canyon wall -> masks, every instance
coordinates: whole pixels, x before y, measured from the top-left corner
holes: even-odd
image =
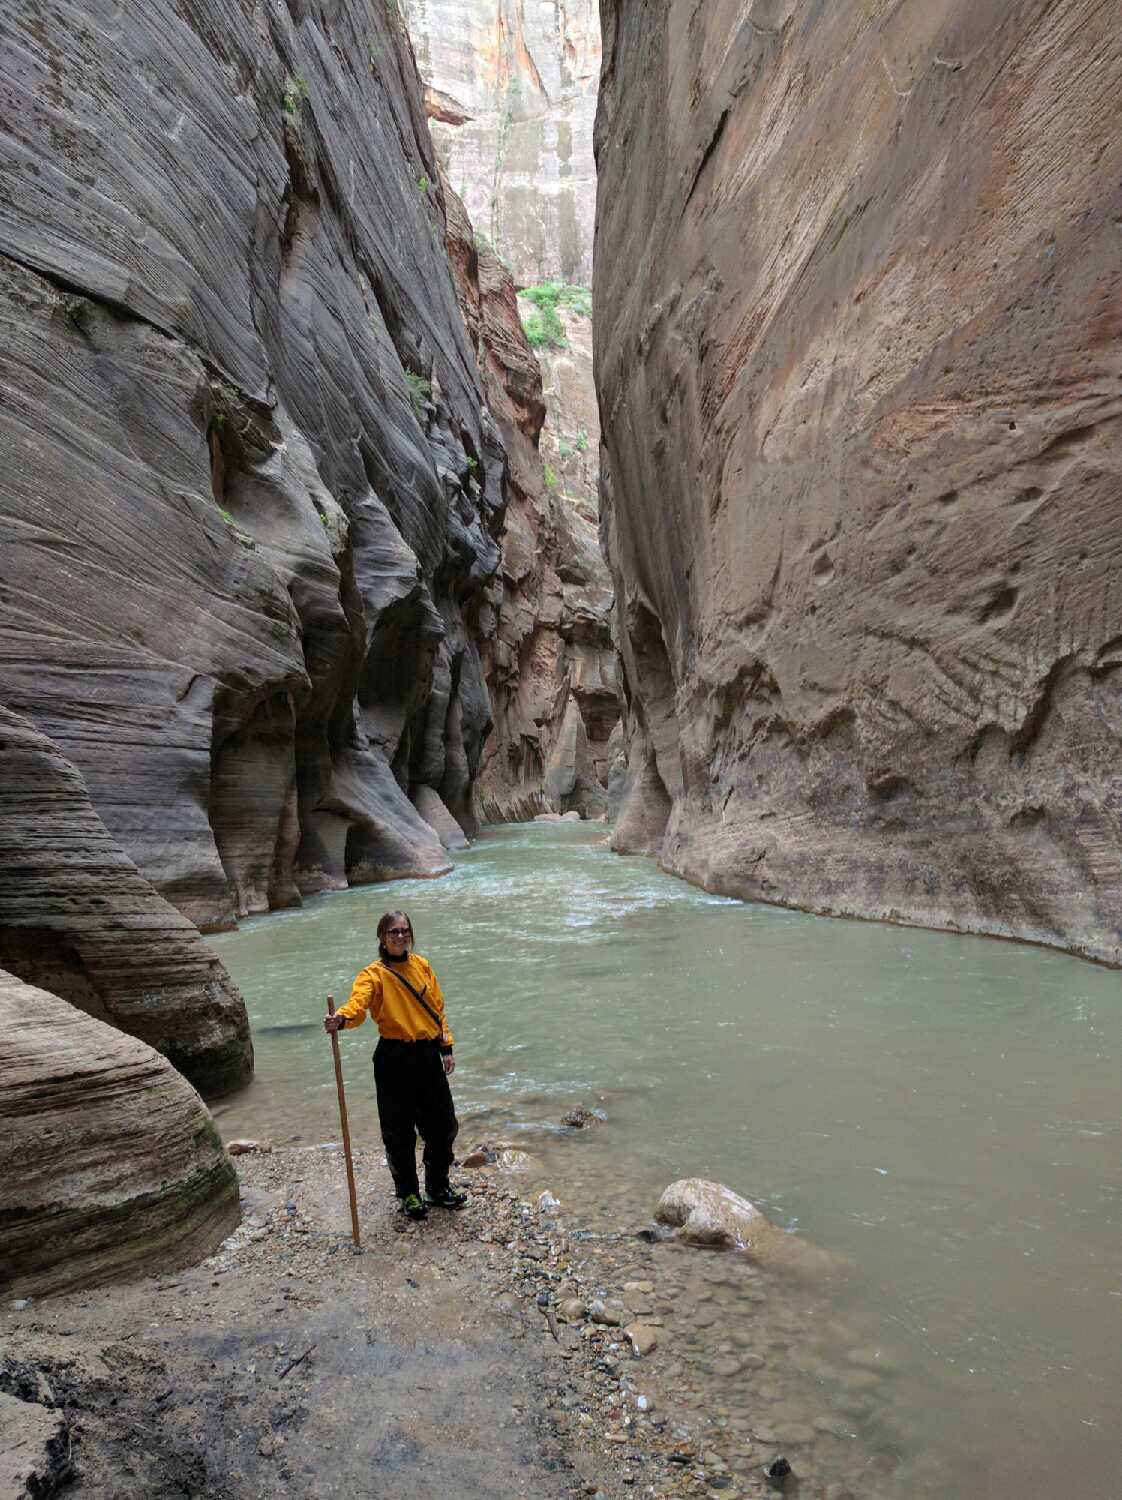
[[[520,820],[542,812],[580,811],[587,818],[606,812],[607,745],[619,714],[615,651],[610,631],[611,585],[597,541],[595,510],[561,491],[542,457],[541,442],[546,413],[540,365],[524,334],[513,279],[489,244],[478,241],[458,196],[447,187],[448,245],[462,307],[486,393],[508,455],[507,501],[500,572],[488,590],[494,626],[480,647],[496,725],[485,745],[479,785],[483,814],[491,820]]]
[[[491,716],[477,648],[478,614],[499,561],[505,456],[482,394],[447,262],[439,182],[411,53],[395,8],[349,1],[251,10],[159,0],[126,27],[116,6],[61,4],[49,28],[18,7],[4,10],[0,287],[6,467],[0,500],[7,536],[0,601],[0,700],[46,735],[83,777],[97,814],[148,883],[192,920],[210,929],[351,881],[442,873],[450,864],[440,839],[416,807],[444,807],[468,834],[474,829],[475,779]]]
[[[1040,941],[1113,963],[1122,962],[1122,254],[1121,36],[1111,9],[1091,0],[943,0],[925,7],[791,0],[638,6],[604,0],[604,72],[597,125],[599,192],[594,323],[605,448],[602,525],[614,572],[627,701],[627,782],[615,838],[619,849],[654,851],[667,867],[713,890],[795,906]]]
[[[433,135],[447,177],[464,204],[477,233],[488,240],[522,286],[548,281],[591,285],[596,186],[592,142],[600,53],[599,19],[595,0],[547,0],[527,6],[523,0],[405,0],[405,9],[422,76]]]

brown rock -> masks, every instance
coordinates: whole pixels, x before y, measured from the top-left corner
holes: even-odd
[[[1059,11],[980,0],[872,10],[860,0],[778,0],[747,6],[622,5],[603,6],[605,61],[598,120],[599,195],[594,331],[606,446],[603,500],[627,685],[630,781],[616,835],[619,848],[644,849],[706,889],[822,911],[1024,938],[1121,963],[1122,824],[1116,795],[1122,715],[1121,397],[1116,376],[1122,329],[1122,135],[1113,127],[1122,77],[1115,16],[1095,0],[1074,0]]]
[[[215,1248],[239,1223],[238,1182],[209,1113],[191,1086],[155,1051],[45,992],[0,973],[0,1221],[0,1277],[13,1295],[36,1295],[99,1283],[148,1269],[165,1270],[197,1260]]]
[[[508,460],[508,499],[502,543],[502,583],[490,596],[497,623],[495,636],[481,648],[495,728],[485,747],[480,783],[483,814],[493,821],[525,819],[537,813],[575,810],[590,818],[606,810],[607,746],[619,712],[614,650],[610,635],[611,586],[599,549],[595,517],[548,487],[539,444],[545,412],[540,369],[523,331],[512,277],[487,244],[478,243],[461,202],[445,183],[448,210],[447,239],[461,304]]]
[[[654,1352],[658,1346],[659,1340],[659,1334],[657,1329],[647,1324],[641,1323],[632,1323],[625,1328],[624,1332],[636,1356],[645,1357]]]
[[[72,1476],[67,1424],[62,1411],[0,1392],[0,1495],[5,1500],[32,1500],[55,1495]]]

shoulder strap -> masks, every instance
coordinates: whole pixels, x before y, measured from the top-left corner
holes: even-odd
[[[401,973],[379,962],[377,967],[403,985],[427,1013],[438,1028],[438,1038],[442,1038],[444,1034],[444,1025],[442,1020],[426,1001],[422,992],[418,991],[408,979]]]

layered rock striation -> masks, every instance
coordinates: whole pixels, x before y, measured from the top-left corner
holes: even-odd
[[[652,8],[606,3],[603,82],[597,130],[599,197],[594,326],[607,462],[603,527],[613,566],[628,703],[628,779],[616,847],[654,851],[668,867],[712,889],[805,907],[1041,941],[1113,963],[1122,961],[1122,803],[1117,772],[1122,721],[1122,262],[1120,257],[1122,40],[1106,9],[1090,0],[960,3],[894,9],[786,0],[707,8],[675,0]]]
[[[404,0],[408,21],[426,89],[426,106],[443,168],[480,234],[498,251],[521,286],[555,280],[590,286],[596,191],[592,140],[600,59],[600,18],[595,0],[548,0],[528,7],[522,0]]]
[[[485,746],[479,794],[484,815],[494,821],[523,819],[544,811],[578,811],[585,817],[600,817],[606,812],[607,744],[619,714],[615,651],[610,632],[611,584],[598,544],[593,512],[553,488],[539,447],[545,415],[541,368],[524,334],[512,277],[488,244],[477,243],[462,203],[448,188],[448,244],[464,314],[477,357],[490,410],[494,414],[508,456],[507,495],[501,569],[488,594],[494,622],[481,649],[494,717],[494,731]]]
[[[394,8],[343,0],[328,8],[274,7],[258,12],[156,0],[136,22],[64,1],[46,27],[20,9],[5,11],[0,85],[7,108],[0,171],[0,377],[9,396],[0,410],[0,444],[11,457],[0,486],[5,543],[0,611],[0,701],[48,737],[85,780],[96,813],[144,878],[191,920],[211,928],[354,881],[441,873],[451,866],[429,818],[473,832],[476,777],[491,715],[477,647],[487,586],[498,570],[505,455],[482,394],[446,258],[440,186],[409,46]]]
[[[198,1090],[215,1097],[249,1082],[253,1055],[243,998],[192,922],[156,893],[123,852],[92,807],[84,781],[50,741],[19,715],[0,707],[0,967],[46,989],[90,1015],[144,1041],[164,1055]]]
[[[6,1296],[40,1295],[103,1282],[145,1270],[165,1270],[189,1263],[214,1249],[240,1221],[237,1177],[206,1108],[192,1088],[150,1047],[82,1013],[70,1004],[0,971],[0,1204],[0,1283]]]

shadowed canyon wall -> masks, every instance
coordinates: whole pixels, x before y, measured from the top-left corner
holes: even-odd
[[[1117,964],[1122,958],[1122,569],[1122,134],[1122,37],[1110,8],[1089,0],[943,0],[925,7],[793,0],[636,6],[604,0],[604,74],[597,127],[599,190],[594,328],[606,453],[602,525],[614,572],[626,693],[628,774],[615,845],[655,852],[667,867],[714,890],[809,908],[1038,940]]]
[[[545,413],[541,367],[525,337],[511,274],[486,242],[477,242],[460,199],[447,187],[449,250],[466,322],[477,356],[488,404],[502,435],[508,459],[506,508],[500,573],[488,590],[495,622],[481,648],[496,726],[484,749],[479,791],[484,814],[492,820],[521,819],[543,812],[578,811],[590,818],[606,812],[607,746],[619,714],[616,655],[610,632],[611,582],[598,546],[595,510],[551,486],[540,447]]]
[[[551,0],[527,5],[524,0],[404,0],[422,77],[434,139],[449,182],[463,201],[476,231],[492,244],[522,286],[550,280],[591,285],[596,186],[592,140],[600,57],[599,17],[595,0]]]
[[[96,811],[147,880],[194,921],[211,927],[356,880],[439,873],[450,866],[441,842],[413,805],[424,789],[473,830],[473,783],[491,717],[473,634],[483,592],[499,561],[504,453],[481,393],[445,255],[443,214],[418,82],[395,10],[343,2],[249,15],[216,7],[150,6],[143,26],[121,30],[115,8],[63,7],[49,30],[8,13],[3,86],[8,107],[0,233],[5,384],[18,398],[4,407],[4,449],[21,457],[6,473],[3,506],[8,535],[0,631],[0,699],[50,736],[85,779]]]

